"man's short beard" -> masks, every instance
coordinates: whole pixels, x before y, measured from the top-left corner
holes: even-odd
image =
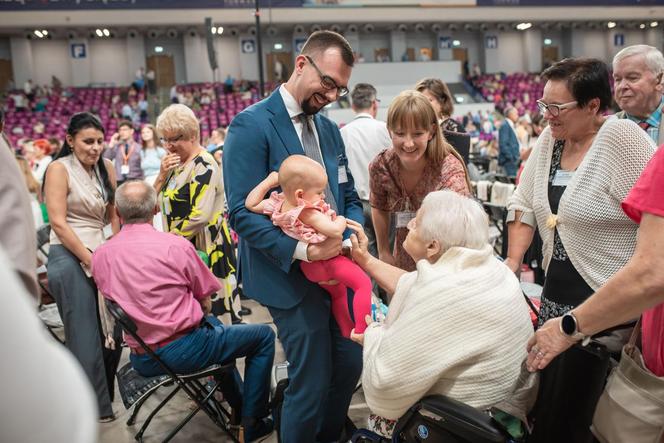
[[[313,95],[301,103],[301,107],[303,111],[304,114],[309,115],[314,115],[318,113],[322,108],[323,106],[317,108],[310,103],[313,99]]]

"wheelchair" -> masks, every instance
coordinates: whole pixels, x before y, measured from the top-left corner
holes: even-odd
[[[442,395],[431,395],[424,398],[409,409],[397,422],[391,439],[386,438],[365,429],[358,430],[351,439],[351,443],[419,443],[423,442],[448,443],[502,443],[519,442],[510,436],[500,423],[489,414],[463,403]]]

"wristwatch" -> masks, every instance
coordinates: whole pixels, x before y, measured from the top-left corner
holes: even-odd
[[[582,346],[586,346],[590,342],[591,336],[588,336],[580,332],[578,328],[578,324],[577,320],[575,316],[572,312],[568,312],[562,316],[560,324],[560,331],[565,335],[576,341],[581,341]]]

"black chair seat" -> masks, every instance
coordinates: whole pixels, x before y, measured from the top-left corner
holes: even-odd
[[[133,367],[131,363],[128,363],[118,370],[116,377],[121,398],[126,409],[130,409],[134,404],[144,398],[149,396],[162,386],[172,383],[171,377],[167,375],[162,375],[151,377],[145,377],[138,373]]]

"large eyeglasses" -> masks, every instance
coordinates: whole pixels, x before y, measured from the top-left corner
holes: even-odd
[[[561,111],[577,106],[577,101],[574,101],[563,104],[545,104],[542,100],[538,100],[537,105],[541,113],[544,114],[547,110],[551,116],[556,117],[560,115]]]
[[[160,138],[160,142],[165,146],[166,145],[173,145],[183,139],[184,135],[182,134],[181,134],[176,137],[172,138]]]
[[[314,68],[317,72],[320,78],[321,85],[324,89],[329,90],[337,89],[337,95],[340,97],[347,95],[349,91],[347,87],[342,86],[338,86],[334,79],[329,76],[325,74],[319,69],[310,56],[305,56],[308,61]]]

